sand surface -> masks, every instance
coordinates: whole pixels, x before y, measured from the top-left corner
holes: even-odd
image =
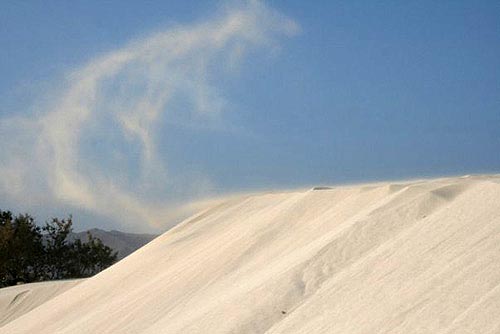
[[[79,279],[75,280],[65,280],[35,283],[19,285],[0,289],[0,327],[28,312],[58,295],[82,282],[84,279]]]
[[[379,334],[388,333],[423,334],[476,333],[487,334],[500,333],[500,177],[491,175],[336,187],[324,189],[264,194],[233,199],[192,217],[103,272],[74,286],[0,328],[0,333],[304,333]]]

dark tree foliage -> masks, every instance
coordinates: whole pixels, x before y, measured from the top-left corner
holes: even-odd
[[[83,242],[78,239],[71,241],[66,240],[68,236],[72,231],[72,218],[64,219],[53,219],[41,227],[37,226],[33,218],[27,214],[14,217],[10,211],[0,211],[0,287],[10,286],[23,282],[31,282],[47,280],[88,277],[92,276],[116,262],[117,253],[89,233],[87,242]]]
[[[45,254],[45,250],[42,241],[42,235],[40,227],[36,226],[32,217],[25,215],[20,215],[13,217],[11,212],[0,211],[0,287],[15,284],[20,281],[25,282],[37,281],[42,279],[44,270],[43,265]]]

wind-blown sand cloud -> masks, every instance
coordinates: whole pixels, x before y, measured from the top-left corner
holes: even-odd
[[[0,148],[7,158],[0,162],[0,194],[11,201],[21,200],[29,204],[44,202],[81,209],[130,225],[139,222],[159,226],[191,212],[197,205],[192,200],[199,200],[210,190],[211,180],[204,175],[193,178],[169,174],[168,161],[176,157],[166,157],[158,153],[158,134],[165,129],[165,122],[195,124],[222,123],[227,102],[214,82],[217,76],[229,73],[248,50],[259,48],[274,49],[281,36],[293,35],[299,29],[296,23],[255,0],[238,7],[226,8],[210,20],[171,28],[131,42],[123,47],[98,56],[84,65],[69,72],[57,86],[61,88],[54,92],[47,92],[53,99],[28,117],[8,117],[0,120]],[[190,184],[176,184],[178,179],[191,179]]]

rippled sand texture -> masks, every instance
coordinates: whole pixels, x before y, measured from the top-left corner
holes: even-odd
[[[0,328],[1,333],[313,333],[371,334],[394,333],[418,334],[473,333],[500,333],[500,177],[491,175],[347,186],[265,194],[234,199],[192,217],[102,273],[71,288]]]

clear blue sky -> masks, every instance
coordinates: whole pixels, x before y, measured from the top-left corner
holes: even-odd
[[[269,12],[263,20],[286,19],[294,22],[295,28],[256,47],[234,38],[235,45],[217,49],[216,53],[227,54],[202,71],[192,72],[190,66],[199,60],[174,59],[176,66],[165,68],[165,77],[179,77],[186,81],[176,98],[167,108],[174,111],[154,121],[154,150],[162,169],[151,172],[137,161],[147,145],[129,145],[128,139],[116,138],[123,131],[107,123],[108,119],[99,115],[101,108],[95,107],[96,123],[78,139],[78,161],[91,160],[93,168],[74,166],[89,182],[106,180],[149,205],[158,205],[163,200],[173,207],[210,196],[255,189],[288,188],[305,185],[463,174],[500,172],[500,1],[422,1],[410,3],[403,1],[294,1],[276,0],[257,5]],[[7,135],[5,128],[29,131],[12,120],[18,116],[34,119],[50,112],[54,107],[44,106],[74,81],[67,75],[135,41],[139,44],[154,34],[211,22],[224,14],[224,8],[245,7],[245,3],[184,1],[3,1],[0,5],[0,118],[4,120],[4,151],[17,156],[20,162],[38,165],[34,155],[23,156],[22,152],[31,151],[36,140]],[[24,211],[41,210],[36,195],[26,207],[16,199],[33,188],[42,193],[54,192],[52,202],[59,215],[79,211],[89,227],[98,216],[102,226],[143,230],[148,228],[122,223],[123,217],[115,211],[108,211],[68,191],[67,195],[38,180],[58,178],[44,171],[16,177],[21,180],[36,180],[13,186],[20,191],[14,194],[8,181],[0,193],[0,206]],[[206,121],[184,111],[198,104],[189,87],[198,87],[197,72],[203,77],[202,91],[223,101],[215,116]],[[105,98],[133,104],[113,91],[125,81],[128,89],[135,89],[137,76],[126,74],[105,87]],[[145,173],[166,174],[165,187],[143,185],[151,180],[137,176]],[[246,52],[231,70],[224,69],[235,49]],[[91,189],[90,193],[99,201],[106,200],[102,189]],[[14,178],[11,166],[5,166],[1,178]],[[192,188],[203,182],[203,189],[184,191],[184,180]],[[123,177],[115,178],[114,167],[123,167]],[[176,80],[170,80],[164,90],[176,89]],[[111,161],[116,151],[121,162]],[[270,31],[283,22],[272,22]],[[69,83],[59,87],[63,76]],[[207,108],[218,108],[211,101]],[[152,77],[139,78],[147,83]]]

